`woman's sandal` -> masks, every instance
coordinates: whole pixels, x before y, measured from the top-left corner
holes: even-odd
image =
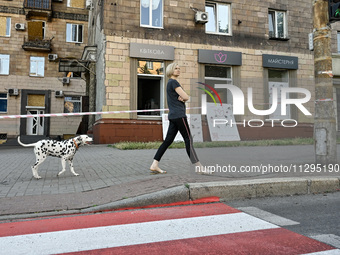
[[[160,172],[159,170],[151,169],[150,168],[151,174],[166,174],[167,172],[163,170],[160,169]]]

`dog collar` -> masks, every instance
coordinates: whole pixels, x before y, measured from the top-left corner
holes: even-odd
[[[73,141],[76,147],[77,150],[79,147],[74,138]]]

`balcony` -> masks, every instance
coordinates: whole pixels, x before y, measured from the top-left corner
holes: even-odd
[[[26,16],[26,19],[29,19],[34,16],[46,17],[47,22],[48,21],[51,21],[52,15],[52,0],[24,0],[24,8]]]
[[[52,51],[51,44],[53,37],[50,39],[43,39],[31,37],[30,36],[27,40],[26,36],[24,39],[24,43],[22,46],[22,48],[26,51],[33,51],[46,52],[50,52]]]

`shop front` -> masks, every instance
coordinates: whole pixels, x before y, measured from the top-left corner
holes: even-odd
[[[308,122],[312,121],[307,118],[301,112],[294,104],[286,104],[284,113],[281,107],[282,103],[281,92],[284,89],[310,86],[312,83],[307,79],[298,79],[299,58],[294,56],[287,56],[267,54],[262,54],[263,80],[263,84],[262,95],[260,95],[264,100],[254,104],[255,108],[264,110],[272,108],[273,98],[277,97],[277,108],[269,114],[264,116],[253,116],[254,119],[262,119],[257,125],[239,125],[240,138],[244,140],[267,139],[276,139],[302,137],[313,137],[313,124]],[[284,95],[286,99],[293,99],[302,96],[295,93],[288,93]],[[277,94],[272,93],[275,90]]]
[[[128,60],[130,67],[129,71],[130,85],[127,89],[129,93],[128,99],[129,101],[128,108],[131,112],[128,115],[121,118],[103,118],[96,122],[94,126],[94,139],[95,143],[114,143],[124,141],[134,141],[138,142],[153,141],[162,141],[162,115],[167,107],[166,100],[165,88],[167,81],[165,73],[166,66],[175,60],[175,48],[171,46],[154,45],[135,43],[130,43]]]

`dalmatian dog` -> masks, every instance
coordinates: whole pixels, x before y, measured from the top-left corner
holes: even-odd
[[[70,167],[70,171],[76,176],[80,175],[74,171],[73,164],[73,158],[79,147],[88,144],[92,143],[92,138],[86,135],[81,135],[64,141],[46,140],[41,140],[35,143],[29,144],[23,144],[20,140],[20,135],[18,138],[18,143],[25,147],[34,147],[34,152],[36,157],[36,161],[32,168],[33,176],[37,179],[41,178],[38,173],[38,166],[46,160],[47,156],[52,156],[61,158],[62,170],[58,173],[58,177],[59,176],[66,171],[66,161],[68,161]]]

